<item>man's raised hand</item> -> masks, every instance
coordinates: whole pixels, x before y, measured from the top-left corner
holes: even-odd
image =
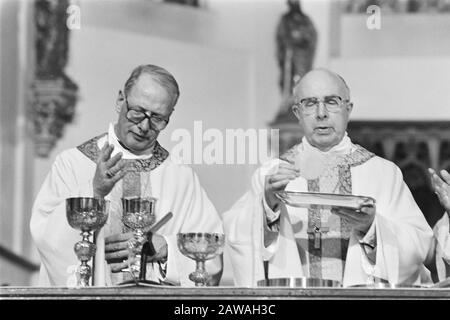
[[[428,171],[430,175],[431,183],[432,187],[440,202],[443,207],[444,207],[448,214],[450,214],[450,174],[445,170],[440,170],[441,178],[433,169],[429,168]]]
[[[126,173],[125,166],[125,162],[121,160],[122,158],[122,153],[120,152],[111,158],[111,155],[114,149],[114,146],[109,144],[106,142],[100,152],[96,162],[97,165],[94,177],[93,182],[94,197],[99,197],[103,198],[110,192],[116,183],[118,181],[124,177]]]

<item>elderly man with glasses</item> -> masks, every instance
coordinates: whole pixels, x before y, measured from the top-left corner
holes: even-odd
[[[121,222],[122,210],[121,199],[131,197],[156,197],[156,221],[169,212],[174,216],[156,232],[147,235],[146,253],[150,255],[145,270],[148,281],[187,286],[193,285],[188,276],[195,268],[194,261],[182,255],[177,247],[177,232],[223,232],[220,218],[191,168],[176,163],[170,159],[169,154],[157,141],[158,135],[166,128],[179,96],[178,83],[166,69],[152,65],[141,65],[134,69],[124,86],[124,90],[119,92],[116,104],[118,119],[115,124],[110,124],[108,132],[100,135],[74,148],[65,151],[58,155],[35,200],[30,224],[31,232],[41,257],[40,285],[66,286],[73,274],[69,274],[79,262],[73,250],[74,244],[80,240],[79,232],[71,228],[66,221],[65,199],[71,197],[94,197],[103,198],[110,201],[109,219],[102,230],[103,236],[97,237],[98,247],[105,250],[98,250],[95,259],[95,268],[100,276],[95,277],[95,285],[114,285],[134,280],[128,269],[129,244],[134,234]],[[207,263],[207,269],[213,275],[210,284],[218,285],[222,268],[221,256]]]
[[[303,133],[303,139],[278,159],[274,159],[257,170],[252,179],[252,188],[228,211],[222,215],[229,245],[236,284],[252,286],[264,278],[306,277],[338,281],[344,286],[365,285],[377,282],[388,282],[392,284],[413,284],[430,280],[430,275],[423,265],[432,237],[432,231],[403,180],[401,171],[395,164],[379,157],[351,141],[346,132],[350,114],[353,108],[348,87],[342,77],[328,70],[318,69],[308,72],[293,88],[295,103],[292,108]],[[373,198],[376,202],[364,204],[360,207],[327,205],[320,206],[318,201],[306,208],[286,205],[276,196],[276,192],[287,191],[365,196]]]

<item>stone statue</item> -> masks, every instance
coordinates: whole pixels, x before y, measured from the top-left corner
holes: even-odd
[[[277,45],[277,55],[279,66],[281,70],[279,84],[283,97],[287,97],[291,95],[294,81],[294,77],[300,78],[307,72],[312,69],[317,41],[317,32],[310,18],[302,12],[301,6],[299,0],[288,0],[289,11],[283,15],[278,25],[276,37]]]
[[[35,2],[36,8],[35,12],[36,40],[36,74],[39,76],[56,78],[61,75],[67,62],[68,44],[68,37],[69,31],[66,27],[66,9],[69,4],[67,0],[60,1],[50,0],[39,0]]]
[[[73,119],[77,97],[78,86],[65,74],[64,69],[67,63],[69,42],[69,31],[66,25],[68,0],[35,0],[35,46],[36,50],[35,69],[35,76],[30,87],[31,93],[31,114],[34,130],[33,136],[36,153],[39,157],[48,157],[56,142],[62,136],[65,124],[70,123]]]
[[[296,119],[291,110],[291,107],[294,102],[292,96],[293,85],[306,73],[312,69],[313,65],[317,42],[317,32],[312,22],[308,16],[303,13],[299,0],[287,0],[289,11],[282,16],[277,28],[276,34],[277,52],[277,58],[280,69],[279,85],[282,95],[282,100],[280,108],[273,125],[284,123],[296,122]]]

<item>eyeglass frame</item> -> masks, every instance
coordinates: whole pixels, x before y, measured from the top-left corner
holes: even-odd
[[[342,107],[346,104],[350,102],[350,100],[348,99],[344,99],[338,95],[329,95],[321,99],[316,97],[305,98],[301,100],[293,105],[299,108],[301,112],[302,112],[306,115],[310,115],[314,113],[317,109],[321,101],[324,105],[326,110],[331,113],[336,113],[342,111]],[[338,105],[336,110],[331,110],[329,109],[329,105],[326,104],[324,100],[331,97],[340,99],[339,105]],[[303,102],[308,99],[316,99],[316,101],[314,105],[314,108],[311,108],[311,111],[306,111]]]
[[[127,109],[125,116],[127,120],[137,125],[139,124],[146,119],[148,119],[150,124],[156,127],[157,130],[160,131],[164,129],[167,125],[169,121],[168,117],[167,119],[160,118],[164,124],[163,127],[161,127],[153,122],[152,123],[152,118],[155,119],[154,115],[158,115],[147,110],[145,111],[141,111],[146,109],[139,107],[139,108],[143,110],[137,110],[129,106],[128,99],[127,101],[127,96],[125,93],[124,97]],[[143,114],[144,118],[138,122],[136,122],[128,117],[128,112],[129,114],[130,110],[135,112],[139,112]],[[150,115],[147,114],[150,113]]]

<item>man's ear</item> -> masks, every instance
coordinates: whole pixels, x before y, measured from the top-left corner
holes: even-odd
[[[291,109],[292,109],[292,111],[298,120],[300,120],[301,116],[299,106],[297,105],[293,105]]]
[[[346,107],[349,115],[350,115],[353,109],[353,104],[352,102],[348,102]]]
[[[122,106],[125,100],[125,97],[122,91],[123,90],[119,90],[118,95],[116,100],[116,104],[115,108],[117,113],[120,113]]]

